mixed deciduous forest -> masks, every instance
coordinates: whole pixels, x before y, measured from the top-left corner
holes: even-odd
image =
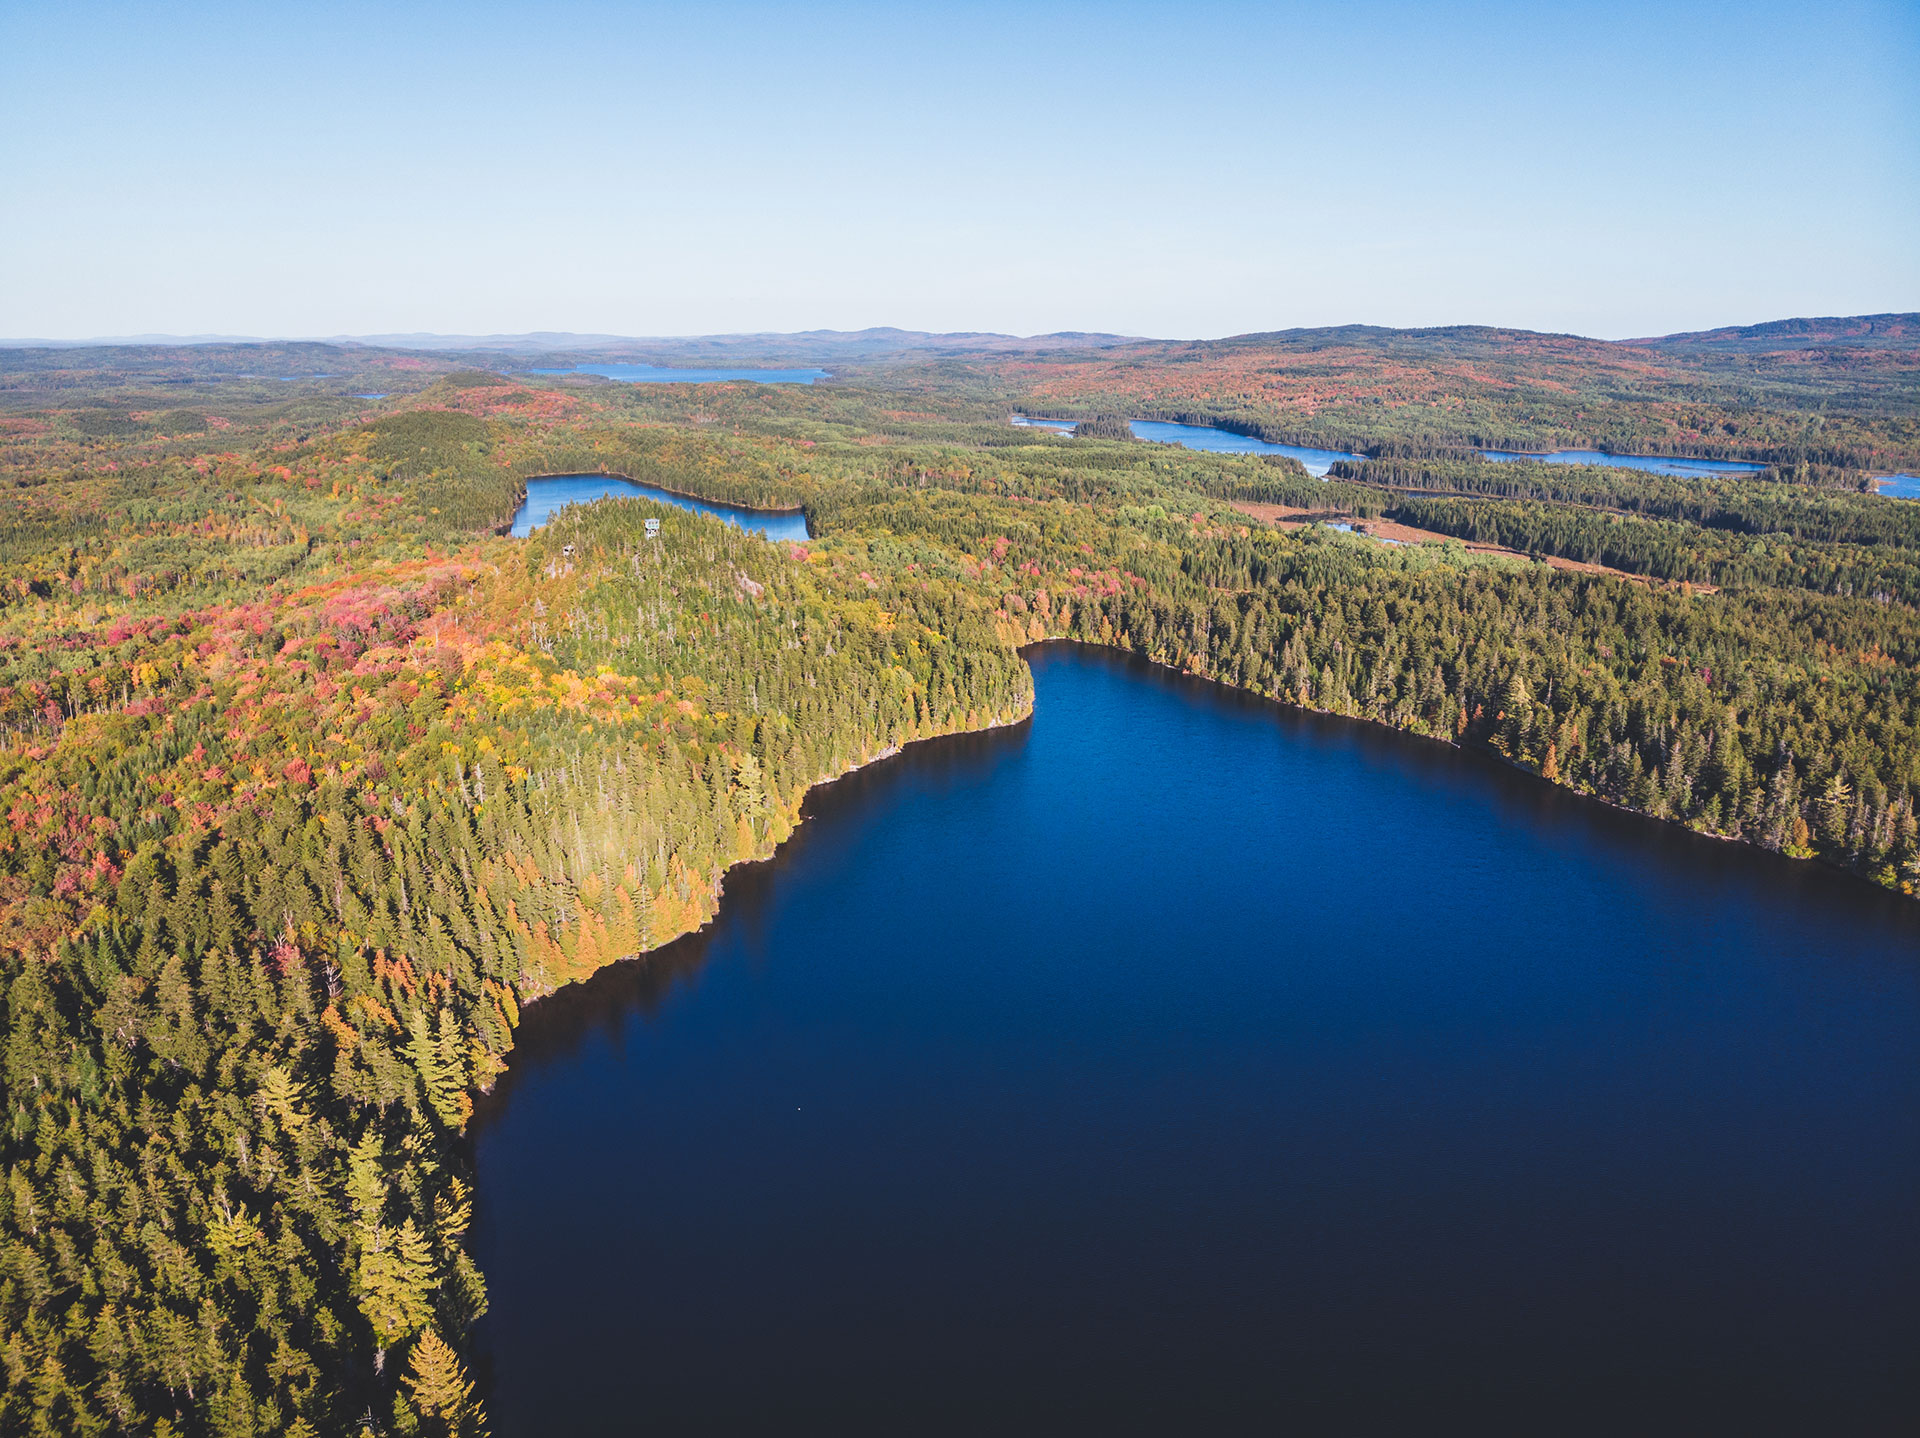
[[[767,856],[794,828],[808,787],[916,739],[1019,720],[1033,704],[1020,646],[1054,636],[1109,644],[1276,699],[1473,747],[1601,800],[1915,893],[1920,873],[1920,505],[1866,492],[1868,475],[1920,459],[1920,343],[1910,315],[1614,344],[1492,331],[1323,331],[1191,345],[865,347],[822,386],[637,386],[527,373],[534,360],[294,344],[0,353],[0,1023],[5,1032],[0,1200],[0,1430],[52,1434],[479,1433],[485,1424],[466,1355],[487,1291],[464,1240],[473,1202],[462,1141],[474,1100],[509,1064],[522,1005],[706,923],[731,865]],[[814,539],[787,545],[641,498],[575,507],[526,540],[504,536],[530,475],[605,471],[716,501],[805,509]],[[1288,459],[1202,454],[1128,439],[1126,416],[1191,419],[1368,454],[1321,482]],[[1556,445],[1755,459],[1764,474],[1690,479],[1614,467],[1483,461],[1471,450]],[[1074,438],[1009,426],[1015,408],[1084,420]],[[1392,544],[1328,521],[1402,525],[1426,541]]]
[[[1755,461],[1788,468],[1877,469],[1909,464],[1920,445],[1920,416],[1912,402],[1920,372],[1920,320],[1911,315],[1818,320],[1645,341],[1613,342],[1476,327],[1408,331],[1359,326],[1024,355],[993,366],[1039,413],[1079,418],[1124,411],[1133,417],[1219,425],[1276,442],[1385,454],[1445,447],[1529,451],[1575,448]]]

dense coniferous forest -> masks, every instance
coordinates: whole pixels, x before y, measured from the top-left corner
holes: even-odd
[[[1388,412],[1370,429],[1342,409],[1340,441],[1376,456],[1317,481],[1292,461],[1199,454],[1126,438],[1127,395],[1102,389],[1073,439],[1008,426],[1010,407],[1059,414],[1059,377],[1094,365],[1184,365],[1196,390],[1241,384],[1248,353],[1308,355],[1280,388],[1372,353],[1389,388],[1412,343],[1373,336],[1061,359],[1026,352],[878,359],[825,386],[628,386],[464,368],[467,358],[296,347],[0,355],[0,1015],[6,1124],[0,1193],[0,1431],[55,1434],[479,1433],[485,1420],[467,1368],[470,1330],[488,1300],[464,1241],[473,1199],[461,1141],[475,1098],[508,1066],[523,1005],[707,922],[732,864],[767,856],[794,828],[807,787],[917,739],[1018,720],[1033,703],[1020,645],[1056,636],[1108,644],[1277,699],[1474,747],[1604,801],[1914,892],[1920,880],[1920,505],[1860,492],[1861,461],[1911,452],[1910,359],[1878,326],[1855,354],[1854,398],[1811,444],[1813,367],[1728,389],[1753,364],[1752,337],[1645,351],[1713,401],[1676,392],[1573,442],[1665,443],[1683,402],[1735,416],[1727,444],[1774,466],[1765,476],[1682,479],[1611,467],[1486,462]],[[710,500],[806,510],[814,540],[777,545],[713,519],[635,498],[571,509],[525,540],[504,533],[533,475],[607,471]],[[1505,354],[1487,331],[1441,339],[1422,384],[1441,385],[1447,364]],[[1435,538],[1394,546],[1321,520],[1396,520]],[[1554,360],[1538,336],[1499,360],[1525,378]],[[276,370],[330,376],[293,383],[227,376]],[[1569,358],[1598,387],[1614,359]],[[1325,443],[1331,420],[1287,430]]]

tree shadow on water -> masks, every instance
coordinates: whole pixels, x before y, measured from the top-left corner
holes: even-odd
[[[734,866],[726,872],[718,915],[705,927],[560,988],[523,1008],[507,1071],[476,1103],[469,1139],[502,1117],[519,1080],[553,1063],[573,1059],[597,1035],[617,1050],[631,1037],[632,1020],[654,1018],[677,989],[696,982],[711,959],[734,949],[762,950],[782,887],[797,879],[797,871],[853,844],[864,826],[911,797],[975,786],[1026,745],[1030,720],[1015,725],[915,742],[899,753],[814,787],[803,800],[800,825],[769,859]]]

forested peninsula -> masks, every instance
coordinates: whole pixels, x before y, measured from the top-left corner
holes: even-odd
[[[523,1005],[706,923],[731,865],[764,858],[794,829],[808,787],[915,740],[1019,720],[1034,702],[1021,646],[1057,636],[1114,646],[1275,699],[1476,748],[1606,802],[1914,892],[1920,881],[1920,505],[1866,493],[1869,472],[1916,461],[1912,345],[1860,344],[1844,362],[1783,360],[1756,386],[1747,339],[1644,351],[1679,377],[1634,429],[1624,400],[1591,431],[1566,407],[1530,429],[1494,405],[1502,433],[1732,450],[1770,466],[1762,476],[1683,479],[1620,468],[1484,461],[1446,427],[1448,374],[1498,340],[1481,331],[1428,346],[1346,334],[1249,399],[1249,349],[904,357],[846,366],[828,386],[637,386],[480,369],[473,358],[293,345],[0,354],[0,971],[6,1127],[0,1206],[0,1430],[41,1434],[480,1433],[468,1343],[487,1289],[467,1250],[471,1105],[508,1066]],[[532,475],[605,472],[716,501],[806,511],[813,539],[779,544],[644,498],[576,507],[524,540],[503,535]],[[1289,459],[1206,455],[1127,439],[1124,419],[1178,379],[1179,412],[1320,436],[1370,456],[1318,481]],[[1599,397],[1625,359],[1516,340],[1509,370]],[[1381,384],[1413,398],[1343,406],[1337,425],[1295,393],[1384,352]],[[1010,427],[1011,411],[1081,414],[1075,438]],[[1332,526],[1385,520],[1431,537],[1400,545]]]

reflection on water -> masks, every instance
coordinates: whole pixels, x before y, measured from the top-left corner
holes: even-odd
[[[509,1076],[476,1116],[477,1246],[493,1304],[478,1336],[496,1433],[960,1433],[1362,1431],[1897,1431],[1920,1377],[1920,1234],[1911,1217],[1920,1171],[1920,907],[1843,875],[1626,815],[1480,757],[1369,726],[1296,712],[1097,650],[1039,647],[1036,717],[1008,730],[920,745],[810,795],[803,827],[772,861],[733,872],[711,929],[528,1007]]]
[[[778,541],[804,541],[809,537],[805,515],[799,511],[765,511],[701,500],[613,476],[590,474],[533,478],[527,482],[527,496],[513,518],[509,533],[522,538],[549,521],[555,512],[569,504],[589,503],[602,497],[643,497],[699,513],[711,515]]]
[[[1235,454],[1246,453],[1286,455],[1299,460],[1311,475],[1325,477],[1333,463],[1343,460],[1362,461],[1366,456],[1340,451],[1274,443],[1214,427],[1156,421],[1134,420],[1129,422],[1136,438],[1144,441],[1175,444],[1202,451]]]
[[[1157,421],[1130,420],[1129,425],[1136,439],[1149,442],[1175,444],[1200,451],[1229,454],[1278,454],[1296,458],[1314,476],[1325,477],[1334,462],[1342,460],[1362,460],[1365,456],[1346,452],[1275,443],[1215,427]],[[1074,420],[1037,417],[1016,413],[1011,416],[1011,423],[1017,427],[1045,429],[1057,433],[1072,434],[1078,422]]]

